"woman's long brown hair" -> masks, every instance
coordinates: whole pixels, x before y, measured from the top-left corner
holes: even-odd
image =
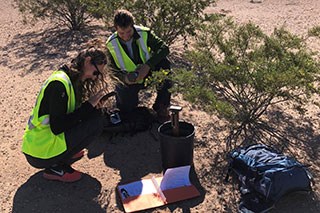
[[[70,72],[70,77],[74,83],[74,87],[77,101],[77,105],[85,101],[90,97],[102,89],[107,89],[108,85],[106,77],[107,75],[105,70],[99,70],[100,73],[95,80],[88,79],[83,82],[80,82],[80,77],[83,72],[85,60],[86,57],[91,57],[91,63],[95,65],[103,65],[101,64],[107,65],[107,59],[105,54],[102,50],[92,47],[86,50],[79,53],[77,57],[76,57],[71,61]]]

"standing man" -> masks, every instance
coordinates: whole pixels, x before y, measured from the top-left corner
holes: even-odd
[[[158,71],[161,69],[170,69],[170,63],[166,57],[169,55],[169,47],[148,28],[134,25],[134,17],[129,11],[123,10],[118,10],[115,15],[114,20],[114,26],[116,30],[107,40],[107,46],[111,69],[116,77],[122,82],[117,84],[115,89],[117,93],[116,100],[117,107],[124,112],[130,112],[138,105],[139,101],[138,94],[140,90],[145,88],[144,81],[154,71]],[[157,113],[159,122],[163,122],[169,120],[168,108],[170,104],[171,93],[168,90],[172,85],[171,81],[166,80],[161,87],[157,91],[157,96],[153,108]]]

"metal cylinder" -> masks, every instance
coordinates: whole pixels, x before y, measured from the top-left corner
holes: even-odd
[[[179,121],[179,136],[175,136],[174,134],[172,125],[170,121],[163,123],[158,129],[158,132],[160,140],[160,147],[162,163],[163,171],[169,168],[177,167],[181,166],[192,165],[193,163],[193,153],[195,129],[193,125],[189,123],[185,122]]]

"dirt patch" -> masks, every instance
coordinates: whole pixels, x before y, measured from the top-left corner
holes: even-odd
[[[0,68],[2,76],[0,88],[1,110],[0,133],[1,137],[0,148],[0,212],[123,212],[115,191],[116,185],[120,182],[161,175],[160,143],[157,134],[157,124],[149,131],[130,136],[120,136],[112,138],[105,134],[87,150],[86,157],[74,165],[75,168],[85,173],[83,180],[73,184],[66,184],[44,180],[40,171],[29,166],[21,152],[21,140],[27,120],[35,101],[36,95],[43,81],[50,75],[52,71],[71,57],[91,38],[98,37],[105,39],[108,34],[101,26],[94,25],[85,34],[70,34],[66,31],[57,29],[52,23],[41,22],[33,26],[22,24],[18,11],[10,5],[10,1],[0,1],[0,58]],[[148,211],[146,212],[236,212],[239,196],[236,184],[224,184],[224,179],[226,162],[224,153],[225,145],[224,139],[227,134],[225,123],[214,115],[209,115],[197,109],[192,105],[181,100],[180,96],[174,96],[172,103],[183,106],[181,118],[193,124],[196,129],[194,144],[194,169],[191,176],[192,181],[201,192],[201,196],[195,199],[183,201]],[[286,111],[286,106],[281,106],[281,111],[273,110],[268,116],[290,136],[290,143],[285,151],[297,157],[301,162],[309,164],[316,181],[313,194],[305,195],[297,194],[286,197],[278,203],[274,212],[320,212],[319,187],[320,161],[319,108],[311,104],[305,117]],[[240,22],[252,21],[262,27],[265,32],[271,32],[274,27],[285,26],[294,33],[304,35],[310,27],[320,23],[320,2],[316,0],[264,0],[260,3],[250,3],[250,0],[218,0],[216,7],[208,8],[206,12],[218,12],[233,17]],[[315,42],[311,46],[319,51],[320,45]]]

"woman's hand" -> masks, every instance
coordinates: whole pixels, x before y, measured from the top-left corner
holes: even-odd
[[[101,99],[106,93],[106,89],[103,89],[101,90],[96,94],[90,97],[88,101],[93,107],[97,107]]]

